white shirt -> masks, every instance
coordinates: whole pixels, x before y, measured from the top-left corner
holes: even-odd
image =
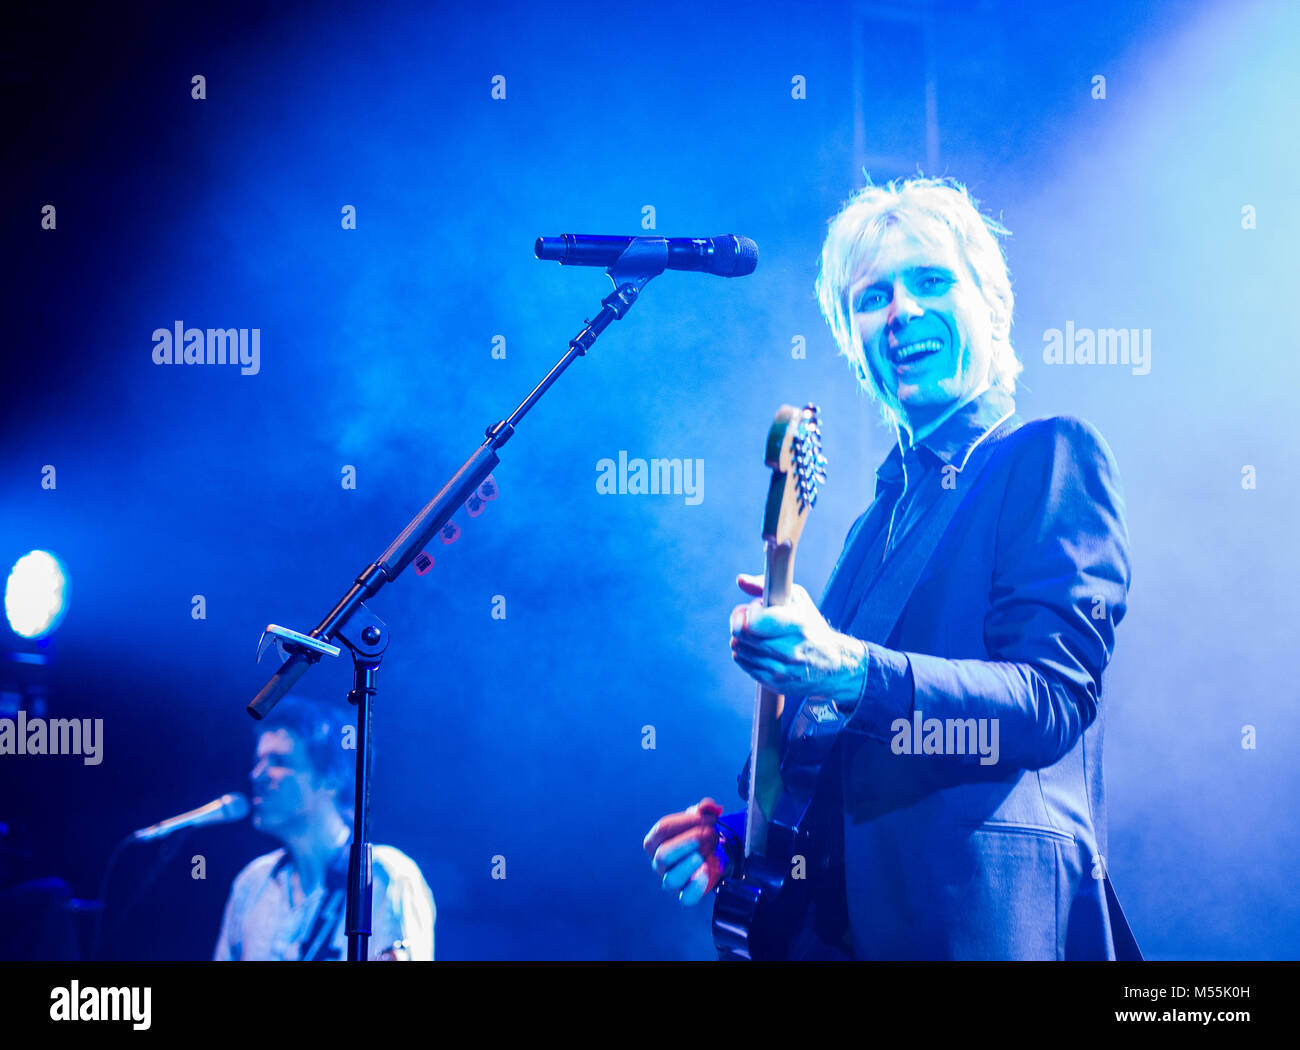
[[[311,894],[297,893],[298,901],[291,903],[290,882],[295,866],[283,848],[256,858],[234,878],[213,960],[294,960],[313,957],[342,960],[347,959],[346,910],[345,878],[323,879]],[[433,961],[436,909],[430,889],[415,862],[395,847],[376,845],[372,847],[373,867],[372,917],[369,956],[373,960],[402,940],[407,948],[397,957]],[[317,944],[303,944],[315,926]],[[347,852],[342,852],[342,873],[346,876]],[[326,937],[333,943],[320,950]],[[322,912],[322,922],[316,923],[318,912]]]

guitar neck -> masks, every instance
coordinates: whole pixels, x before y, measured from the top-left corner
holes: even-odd
[[[766,848],[767,830],[773,809],[782,789],[780,774],[780,735],[784,696],[759,685],[756,689],[755,708],[751,736],[749,789],[746,816],[745,855],[763,854]],[[787,604],[793,586],[794,544],[788,543],[779,544],[770,539],[766,541],[764,585],[764,604],[770,606]]]

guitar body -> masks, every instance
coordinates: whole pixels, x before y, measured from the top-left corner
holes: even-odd
[[[807,917],[819,876],[830,861],[819,843],[828,837],[819,833],[822,818],[815,803],[821,765],[796,767],[782,773],[781,721],[785,697],[757,687],[750,750],[744,857],[736,860],[734,873],[718,886],[713,915],[713,935],[720,959],[762,961],[788,959],[791,945]],[[782,405],[768,434],[764,459],[772,471],[763,528],[766,553],[764,604],[785,605],[793,583],[794,554],[802,527],[824,475],[817,410],[811,404],[802,410]],[[799,720],[820,721],[828,705],[809,702]]]
[[[812,903],[812,876],[824,859],[816,852],[812,798],[800,799],[787,792],[781,796],[769,822],[766,852],[746,857],[740,875],[726,880],[718,887],[713,914],[713,939],[721,961],[775,961],[787,959],[793,942],[807,916]],[[801,857],[806,861],[806,878],[793,878]]]

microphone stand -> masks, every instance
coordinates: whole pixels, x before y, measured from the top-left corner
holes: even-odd
[[[372,911],[372,849],[370,841],[370,781],[374,699],[377,691],[377,674],[389,639],[387,625],[362,604],[388,583],[393,582],[499,463],[498,452],[514,433],[517,424],[576,358],[584,354],[612,321],[622,319],[648,281],[668,267],[668,242],[664,237],[635,238],[607,271],[615,290],[602,300],[602,309],[569,344],[567,352],[508,417],[486,428],[485,440],[435,496],[395,538],[381,556],[362,571],[346,594],[307,636],[270,624],[259,641],[258,660],[274,644],[284,662],[246,709],[253,718],[261,720],[323,655],[338,656],[342,649],[333,643],[339,641],[353,654],[354,678],[348,701],[358,707],[355,803],[355,816],[347,885],[348,961],[367,961]]]
[[[99,889],[98,899],[87,910],[95,911],[89,958],[93,960],[99,960],[104,936],[108,933],[114,933],[123,921],[131,917],[146,892],[152,887],[164,867],[174,859],[180,847],[193,829],[184,826],[171,836],[164,838],[147,872],[113,920],[106,925],[104,920],[108,902],[107,894],[110,887],[110,878],[121,852],[125,846],[147,840],[137,838],[133,832],[119,840],[110,854]]]

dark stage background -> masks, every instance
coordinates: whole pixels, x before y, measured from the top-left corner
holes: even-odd
[[[639,844],[654,818],[711,794],[733,809],[753,690],[726,646],[737,571],[759,571],[765,429],[781,401],[822,405],[830,478],[801,543],[798,580],[818,594],[892,440],[835,350],[812,291],[826,221],[863,181],[916,173],[956,175],[1010,227],[1023,416],[1080,415],[1100,428],[1118,459],[1127,495],[1135,577],[1105,697],[1111,873],[1148,958],[1295,958],[1300,941],[1297,687],[1294,681],[1297,361],[1292,294],[1297,223],[1296,6],[1282,3],[988,3],[959,4],[429,4],[9,6],[5,34],[5,371],[0,468],[0,565],[40,547],[63,559],[73,590],[44,681],[50,716],[104,719],[103,758],[0,756],[0,845],[5,883],[58,876],[76,900],[94,899],[112,846],[124,833],[248,784],[254,725],[242,709],[272,670],[252,657],[268,621],[307,630],[551,364],[609,288],[601,272],[535,261],[533,239],[566,232],[753,237],[762,249],[757,273],[743,280],[665,273],[527,418],[494,473],[501,493],[419,577],[410,571],[371,604],[393,629],[378,708],[374,840],[398,845],[421,865],[437,899],[439,959],[699,959],[711,957],[707,910],[686,912],[660,890]],[[143,845],[126,852],[110,890],[107,948],[121,957],[207,958],[232,874],[274,843],[242,825],[195,833],[168,858]],[[259,329],[260,368],[155,366],[151,332],[175,325]],[[703,460],[703,497],[599,495],[596,463],[619,454]],[[1046,332],[1066,327],[1150,329],[1150,370],[1046,364]],[[317,666],[299,691],[341,698],[351,669],[344,660]],[[3,651],[29,649],[5,627]]]

